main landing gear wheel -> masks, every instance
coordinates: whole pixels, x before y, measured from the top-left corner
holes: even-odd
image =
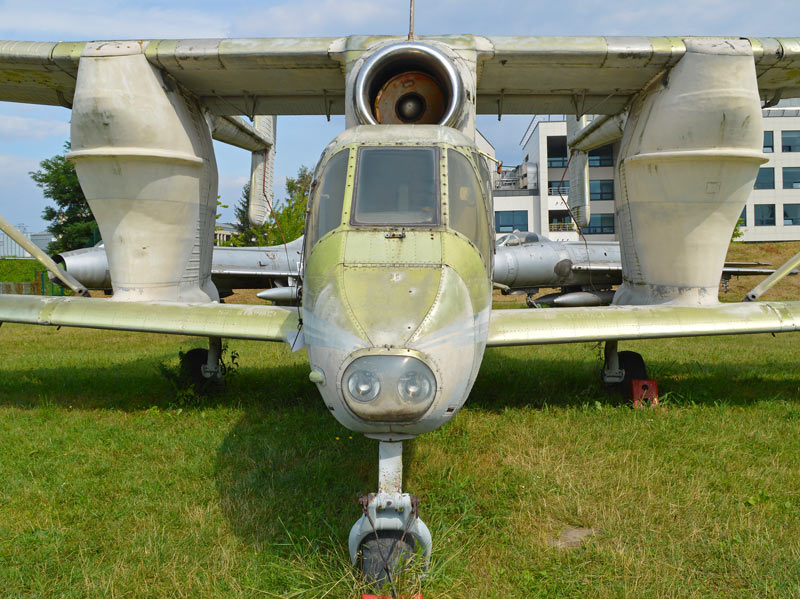
[[[632,399],[633,394],[632,385],[632,380],[642,380],[648,378],[646,367],[643,357],[639,353],[631,351],[622,351],[618,353],[619,366],[625,373],[622,382],[619,383],[617,389],[628,399]]]
[[[358,566],[365,581],[379,589],[385,584],[397,581],[415,558],[416,554],[417,544],[413,536],[398,530],[383,530],[377,534],[371,533],[360,543],[359,550]]]
[[[195,385],[206,383],[206,379],[203,374],[202,369],[207,363],[208,359],[208,349],[202,348],[194,348],[181,355],[180,366],[180,371],[183,379]]]
[[[196,390],[209,390],[213,387],[219,387],[224,386],[224,366],[222,362],[222,346],[221,339],[217,337],[209,337],[209,349],[201,348],[194,348],[181,355],[180,362],[180,378],[184,383],[194,386]]]
[[[606,341],[604,351],[605,357],[601,377],[604,383],[610,388],[620,392],[628,399],[632,399],[633,394],[632,381],[649,379],[644,360],[639,353],[630,351],[617,351],[617,341]]]

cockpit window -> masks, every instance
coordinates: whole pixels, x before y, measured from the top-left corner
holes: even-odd
[[[438,167],[437,152],[435,148],[402,147],[362,147],[359,151],[355,197],[355,208],[351,224],[372,225],[434,225],[439,223],[438,181]]]
[[[349,150],[344,150],[335,154],[327,163],[312,194],[310,220],[308,228],[309,242],[309,247],[327,233],[341,224],[349,154]]]
[[[488,203],[492,198],[491,177],[489,170],[486,163],[486,159],[477,152],[473,152],[473,159],[477,165],[479,170],[480,176],[485,185],[488,192],[486,198]]]
[[[447,152],[448,164],[448,170],[449,216],[450,226],[473,242],[485,258],[489,257],[488,223],[486,219],[486,208],[483,202],[483,187],[468,159],[463,154],[451,149]]]

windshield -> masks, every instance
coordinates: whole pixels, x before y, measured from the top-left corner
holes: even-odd
[[[435,148],[403,147],[362,147],[359,151],[355,197],[355,208],[351,224],[385,225],[434,225],[439,223],[438,181],[438,169],[437,152]]]

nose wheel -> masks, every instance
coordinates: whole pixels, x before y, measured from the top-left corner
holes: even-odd
[[[399,581],[410,567],[424,569],[428,563],[432,545],[431,533],[418,514],[419,499],[407,493],[402,493],[402,442],[379,442],[379,493],[370,493],[360,499],[363,515],[353,526],[349,536],[349,549],[352,564],[359,568],[365,581],[379,587]],[[414,563],[421,559],[422,563]]]

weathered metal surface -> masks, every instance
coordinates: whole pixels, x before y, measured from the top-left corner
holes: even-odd
[[[464,35],[454,36],[417,37],[417,40],[436,40],[448,45],[463,55],[473,54],[477,59],[477,112],[496,113],[502,95],[503,113],[575,113],[616,114],[656,75],[676,64],[686,50],[682,38],[673,37],[486,37]],[[146,55],[151,63],[164,70],[199,97],[213,113],[233,115],[274,114],[344,114],[345,105],[344,62],[362,54],[371,46],[403,38],[378,36],[353,36],[346,38],[278,38],[206,40],[153,40],[147,44]],[[71,106],[79,54],[85,42],[64,42],[56,43],[0,41],[0,100]],[[772,98],[779,90],[784,98],[800,96],[800,38],[751,38],[761,97]]]
[[[262,139],[267,142],[267,146],[259,150],[252,151],[251,160],[251,170],[247,212],[249,222],[255,226],[262,226],[267,220],[270,214],[273,195],[273,188],[274,168],[276,148],[275,149],[277,119],[276,115],[257,115],[254,119],[254,128]]]
[[[403,441],[391,442],[380,441],[379,446],[379,471],[378,488],[379,492],[390,493],[402,493],[402,476],[403,470],[402,465]]]
[[[215,221],[218,177],[210,133],[202,109],[196,101],[165,84],[158,71],[145,59],[141,45],[135,42],[88,43],[81,58],[71,122],[72,151],[66,157],[74,162],[78,177],[105,243],[115,300],[145,301],[154,300],[197,302],[218,300],[218,294],[210,279],[213,231]]]
[[[762,151],[763,131],[752,49],[746,40],[686,39],[687,53],[670,72],[668,86],[662,80],[637,97],[630,110],[615,167],[615,204],[622,251],[623,283],[615,295],[614,304],[713,304],[717,302],[719,279],[732,231],[750,193],[760,165],[767,161]]]
[[[498,346],[561,343],[635,339],[778,332],[790,332],[800,330],[800,302],[741,303],[702,307],[668,306],[617,306],[585,308],[530,310],[497,310],[492,313],[487,346]]]
[[[356,170],[357,147],[375,145],[437,146],[437,198],[441,198],[441,223],[408,226],[404,236],[386,236],[402,227],[382,225],[357,226],[351,224],[353,189],[348,185],[345,191],[340,225],[307,249],[303,296],[304,333],[311,367],[324,373],[325,384],[317,385],[332,415],[349,428],[389,440],[433,430],[451,418],[464,402],[480,365],[488,323],[491,294],[488,265],[472,243],[448,227],[447,149],[458,148],[464,156],[470,157],[474,143],[455,129],[428,125],[372,125],[347,129],[327,148],[322,165],[336,152],[351,147],[347,181]],[[344,378],[355,374],[357,367],[348,375],[350,365],[368,356],[410,356],[426,365],[435,379],[436,389],[433,399],[402,411],[378,391],[365,419],[366,408],[357,410],[344,399]],[[398,380],[390,376],[386,367],[380,390],[398,387]],[[312,214],[318,198],[313,195],[309,203]]]
[[[134,331],[196,336],[292,342],[297,331],[298,313],[296,309],[271,306],[259,306],[216,304],[186,304],[163,302],[119,302],[98,298],[64,298],[0,295],[0,321],[16,323]]]

